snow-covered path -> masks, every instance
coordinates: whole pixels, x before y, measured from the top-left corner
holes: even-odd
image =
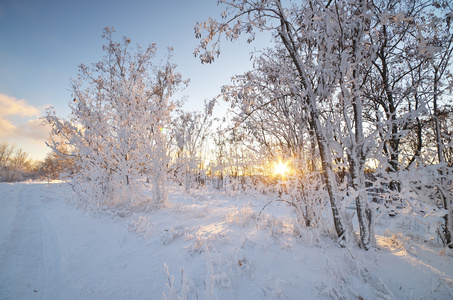
[[[165,286],[166,277],[163,265],[167,258],[160,256],[158,251],[153,252],[139,237],[136,233],[127,231],[128,220],[113,222],[108,218],[90,215],[67,204],[65,200],[70,190],[65,184],[17,183],[13,184],[0,184],[0,299],[160,299]]]
[[[412,243],[410,248],[399,245],[394,238],[379,236],[381,250],[365,252],[357,248],[341,249],[323,231],[298,227],[289,207],[280,203],[274,203],[266,207],[258,219],[259,212],[270,199],[259,195],[241,194],[232,197],[215,191],[196,191],[189,197],[175,191],[170,196],[171,206],[151,213],[138,213],[113,220],[109,217],[89,214],[73,207],[65,201],[70,190],[66,184],[24,183],[8,184],[0,183],[0,299],[161,299],[164,291],[170,300],[172,293],[182,295],[182,267],[187,281],[189,299],[271,299],[450,299],[453,294],[453,273],[452,252],[439,256],[439,249]],[[166,288],[174,275],[173,289]],[[170,278],[166,275],[165,263],[169,268]]]
[[[8,230],[11,232],[2,232],[3,242],[6,243],[2,247],[3,251],[0,263],[0,299],[31,299],[35,298],[44,299],[57,298],[64,299],[64,292],[70,288],[70,281],[65,270],[66,263],[62,254],[61,245],[54,226],[47,216],[47,210],[42,201],[43,186],[36,184],[16,184],[16,188],[10,188],[2,196],[8,207],[2,214],[2,218],[12,221],[11,226],[3,227],[4,231]],[[11,215],[5,217],[6,212]]]

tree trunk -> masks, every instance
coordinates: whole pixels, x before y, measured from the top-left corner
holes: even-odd
[[[363,108],[359,85],[360,76],[358,63],[359,47],[363,33],[362,20],[354,30],[352,57],[353,70],[352,75],[353,79],[352,84],[353,99],[352,101],[355,129],[354,140],[351,136],[351,146],[349,160],[352,184],[357,194],[356,199],[356,207],[360,230],[361,245],[366,251],[375,246],[374,225],[374,220],[373,213],[368,202],[368,194],[366,190],[364,169],[366,161],[366,147],[363,129]],[[360,0],[360,9],[362,15],[365,10],[365,2]]]
[[[330,153],[330,148],[328,144],[327,138],[319,119],[318,107],[317,102],[317,98],[308,76],[305,71],[304,65],[295,47],[295,43],[292,37],[291,28],[281,5],[280,1],[277,1],[279,9],[279,14],[281,25],[279,29],[279,36],[285,47],[300,77],[302,87],[306,92],[306,96],[302,96],[301,100],[308,109],[310,117],[310,126],[314,129],[322,163],[322,169],[323,177],[328,193],[336,232],[339,238],[340,245],[344,245],[344,242],[347,242],[346,223],[338,208],[338,193],[335,176],[332,165],[332,161]]]
[[[381,74],[386,103],[382,106],[386,114],[388,125],[388,129],[391,134],[389,139],[386,142],[388,146],[387,148],[389,157],[388,160],[389,167],[387,171],[390,174],[394,174],[398,172],[399,166],[399,145],[400,141],[397,122],[396,112],[397,108],[395,102],[393,91],[391,88],[389,70],[389,66],[386,55],[388,39],[387,25],[383,25],[383,30],[382,34],[384,39],[381,47],[379,51],[378,56],[382,64]],[[396,179],[391,179],[389,187],[391,191],[400,192],[400,184]]]
[[[330,154],[330,150],[324,133],[322,130],[320,122],[315,110],[315,112],[310,113],[311,117],[310,122],[315,129],[315,132],[317,139],[318,146],[322,163],[322,171],[324,183],[326,186],[329,197],[335,227],[337,234],[340,239],[340,244],[347,240],[345,222],[338,208],[338,203],[339,199],[337,199],[339,194],[336,183],[335,175],[333,171],[332,163]]]
[[[357,194],[355,199],[360,232],[361,246],[366,250],[368,250],[375,246],[374,225],[374,215],[368,202],[368,194],[366,190],[364,169],[365,167],[366,157],[364,141],[362,113],[362,104],[359,96],[355,96],[352,103],[354,112],[355,129],[354,140],[352,137],[350,153],[348,156],[352,186]],[[356,88],[354,83],[354,89]]]
[[[453,216],[451,204],[451,197],[449,192],[446,186],[445,173],[445,167],[441,165],[439,170],[440,180],[440,186],[438,187],[440,190],[440,194],[442,199],[443,207],[446,211],[446,215],[443,217],[445,221],[445,225],[444,229],[446,242],[449,248],[453,248],[453,242],[452,238],[453,232]],[[443,154],[443,142],[441,138],[440,126],[438,118],[439,114],[438,105],[438,88],[439,82],[438,69],[434,67],[434,94],[433,96],[434,112],[435,132],[436,136],[437,152],[439,164],[444,164],[445,162]]]

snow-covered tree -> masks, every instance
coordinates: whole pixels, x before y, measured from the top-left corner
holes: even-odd
[[[4,141],[0,143],[0,182],[12,182],[19,181],[36,178],[38,174],[37,169],[35,165],[29,157],[27,152],[20,148],[17,148],[16,145]]]
[[[48,180],[54,179],[67,178],[71,176],[76,170],[74,158],[70,154],[71,152],[66,144],[62,143],[58,145],[58,153],[54,151],[47,154],[43,162],[42,161],[39,168],[40,176]],[[51,140],[48,141],[51,142]]]
[[[190,112],[180,111],[173,120],[172,125],[172,133],[174,148],[173,155],[173,166],[175,178],[180,184],[184,186],[187,193],[193,187],[202,185],[204,180],[204,168],[207,158],[207,144],[209,140],[210,131],[213,121],[211,114],[209,102],[205,102],[205,111],[194,111]]]
[[[386,0],[373,2],[371,8],[375,25],[375,34],[370,33],[370,42],[378,47],[372,68],[367,71],[368,79],[363,86],[363,93],[370,102],[367,107],[366,117],[377,127],[382,144],[381,151],[385,159],[380,158],[381,165],[389,177],[389,189],[395,192],[393,198],[399,198],[400,193],[399,172],[403,170],[415,170],[412,166],[417,164],[417,168],[438,163],[440,177],[444,178],[440,183],[430,182],[435,186],[444,186],[440,190],[448,190],[445,185],[445,174],[449,174],[449,170],[442,170],[444,163],[443,148],[446,143],[439,133],[437,114],[443,111],[448,113],[448,93],[452,85],[452,76],[449,70],[453,48],[453,29],[450,25],[453,16],[451,6],[448,1],[425,1],[421,0],[401,1]],[[451,219],[451,208],[446,208],[451,201],[445,201],[444,195],[451,198],[450,193],[444,192],[441,196],[446,212],[445,231],[449,237],[448,215]],[[437,149],[437,155],[433,155],[432,149]]]
[[[303,153],[302,140],[310,141],[308,133],[313,133],[312,154],[319,155],[324,184],[329,196],[335,227],[340,239],[347,237],[345,217],[342,210],[347,199],[355,199],[360,228],[361,246],[367,250],[374,245],[373,211],[367,191],[365,169],[370,161],[377,161],[382,172],[378,174],[387,181],[384,189],[394,197],[399,197],[400,185],[398,178],[401,162],[409,166],[422,155],[423,120],[431,103],[436,104],[438,77],[428,76],[429,70],[438,70],[432,74],[449,78],[447,68],[451,54],[451,37],[450,26],[452,14],[447,1],[425,1],[421,0],[401,1],[387,0],[371,1],[365,0],[343,1],[306,1],[294,3],[277,0],[267,1],[240,1],[220,0],[226,8],[222,15],[222,21],[211,20],[196,25],[195,32],[201,43],[194,53],[204,63],[211,63],[220,53],[220,36],[233,41],[246,34],[250,43],[258,31],[271,31],[276,43],[274,49],[262,51],[255,63],[254,70],[236,77],[232,87],[224,89],[225,98],[233,102],[239,112],[239,121],[249,126],[257,139],[268,148],[274,143],[295,152]],[[440,129],[434,127],[435,144],[439,153],[444,153],[445,138],[439,136]],[[349,178],[346,193],[341,193],[340,182],[347,172]],[[428,78],[435,78],[430,84],[426,86]],[[411,142],[415,145],[412,150],[407,146]],[[438,110],[434,109],[434,122]],[[445,161],[439,155],[438,162]],[[438,60],[429,59],[430,55]]]
[[[71,156],[76,160],[78,171],[74,176],[74,188],[84,199],[86,203],[97,206],[146,205],[160,206],[166,204],[166,180],[168,164],[168,140],[164,133],[171,121],[170,114],[177,104],[171,99],[176,90],[184,84],[181,75],[175,71],[175,65],[170,62],[171,48],[166,62],[162,64],[155,64],[156,45],[151,44],[145,50],[138,46],[134,52],[130,47],[131,39],[124,37],[121,43],[112,40],[113,28],[106,27],[102,37],[108,42],[103,47],[105,54],[102,60],[90,66],[80,65],[78,77],[72,81],[73,100],[69,104],[72,112],[67,120],[58,118],[53,110],[49,109],[45,118],[48,123],[52,125],[52,135],[59,137],[48,144],[54,151],[58,152],[58,146],[62,143],[68,144],[72,150]],[[141,186],[146,183],[146,179],[151,182],[153,190],[152,204],[140,194]]]
[[[451,136],[448,131],[444,134],[441,128],[441,110],[440,103],[443,95],[447,89],[445,87],[449,88],[450,94],[453,86],[453,76],[449,69],[452,63],[453,49],[453,28],[451,28],[451,21],[453,17],[453,12],[452,7],[446,5],[438,7],[444,9],[449,8],[441,17],[440,23],[437,18],[432,34],[425,40],[427,43],[427,48],[423,49],[426,56],[426,53],[433,70],[433,108],[434,130],[436,139],[437,156],[439,164],[439,171],[440,179],[437,186],[441,196],[442,202],[442,206],[445,211],[444,219],[445,223],[444,229],[446,244],[453,249],[453,209],[452,204],[453,198],[451,190],[448,187],[451,180],[452,172],[451,168],[452,162],[447,160],[448,149],[451,149]],[[447,119],[449,114],[447,110]]]
[[[219,23],[212,19],[196,26],[196,34],[201,40],[200,47],[196,49],[195,54],[200,56],[202,62],[211,63],[219,52],[219,35],[224,34],[230,40],[236,40],[241,33],[250,34],[249,40],[253,40],[255,30],[267,30],[272,32],[280,46],[277,51],[281,52],[280,57],[287,57],[285,65],[281,59],[278,65],[269,60],[270,69],[277,68],[276,77],[277,83],[272,86],[284,85],[287,89],[286,95],[294,98],[300,110],[305,110],[309,126],[314,132],[321,161],[324,183],[328,193],[336,231],[340,240],[348,237],[346,221],[341,208],[342,197],[338,190],[331,152],[331,145],[326,123],[322,123],[320,107],[322,103],[334,97],[342,81],[352,81],[354,72],[351,68],[344,70],[345,66],[341,62],[357,65],[363,61],[353,61],[354,55],[361,52],[363,47],[360,38],[361,27],[365,26],[360,8],[364,6],[361,1],[354,1],[350,4],[342,1],[310,1],[285,7],[280,0],[273,1],[219,1],[227,7],[222,16],[226,22]],[[371,217],[365,201],[366,194],[365,190],[358,190],[359,195],[357,203],[361,216],[362,247],[368,249],[372,246]],[[357,49],[352,51],[342,44],[342,26],[348,26],[346,35],[356,30],[358,40]],[[350,155],[357,159],[358,152],[351,146]],[[356,93],[350,93],[346,96],[352,104]],[[272,102],[279,98],[271,97],[267,101]],[[357,129],[363,125],[355,123]],[[358,10],[358,16],[351,13]],[[300,123],[303,116],[299,116]],[[359,177],[364,173],[357,173]],[[341,74],[343,70],[347,75]],[[207,35],[202,35],[203,30]],[[362,184],[365,180],[359,180]]]

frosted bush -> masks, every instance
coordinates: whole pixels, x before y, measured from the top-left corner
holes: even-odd
[[[150,232],[151,226],[151,224],[149,220],[151,218],[142,216],[138,216],[128,224],[128,230],[135,233],[144,238],[146,238]]]
[[[144,49],[138,46],[135,50],[131,50],[129,38],[124,38],[120,44],[111,39],[115,29],[108,27],[104,29],[103,36],[107,43],[103,47],[105,54],[101,61],[90,66],[80,65],[78,77],[72,81],[72,93],[73,99],[69,104],[72,113],[67,120],[58,118],[53,108],[49,108],[45,117],[46,123],[52,126],[52,141],[48,144],[57,154],[64,155],[59,150],[62,145],[69,147],[72,153],[64,154],[73,158],[77,167],[73,180],[74,189],[81,202],[81,206],[91,209],[100,207],[105,208],[131,208],[148,203],[143,209],[148,210],[166,205],[167,201],[167,178],[168,180],[170,138],[165,135],[166,129],[171,123],[171,113],[180,103],[172,100],[174,93],[186,83],[170,61],[171,49],[169,49],[167,62],[157,65],[152,62],[157,50],[154,43]],[[142,197],[141,193],[145,187],[151,187],[152,198]]]
[[[252,208],[248,205],[247,205],[238,210],[239,209],[237,209],[232,212],[228,213],[225,217],[225,222],[238,225],[242,227],[245,227],[256,221],[258,213],[252,210]]]

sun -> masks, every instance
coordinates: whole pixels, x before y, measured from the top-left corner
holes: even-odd
[[[274,169],[274,173],[275,175],[279,175],[284,176],[284,175],[289,173],[289,171],[288,162],[284,163],[280,162],[276,163],[275,162]]]

